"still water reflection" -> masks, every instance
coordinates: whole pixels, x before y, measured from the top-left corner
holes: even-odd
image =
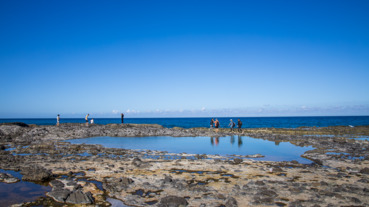
[[[32,201],[36,200],[39,197],[45,196],[46,192],[51,191],[51,187],[47,186],[39,185],[31,182],[21,181],[20,182],[14,183],[9,184],[0,182],[0,206],[10,206],[14,204],[18,204],[23,202]],[[6,173],[10,174],[19,179],[21,180],[22,176],[19,172],[11,171],[7,171],[0,169],[0,173]]]
[[[216,154],[225,156],[230,155],[246,155],[261,154],[265,156],[264,158],[258,158],[258,160],[281,161],[287,161],[296,160],[302,163],[311,163],[310,161],[301,157],[306,151],[314,149],[311,147],[302,147],[296,146],[288,142],[275,142],[243,136],[211,137],[177,137],[159,136],[157,137],[96,137],[80,139],[68,140],[70,143],[77,144],[99,144],[109,148],[120,148],[140,150],[151,150],[166,151],[170,153],[183,153],[183,152],[191,154]]]

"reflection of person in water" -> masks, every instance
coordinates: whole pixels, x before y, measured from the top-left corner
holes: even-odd
[[[219,137],[216,137],[215,140],[215,145],[217,146],[219,143]]]
[[[242,142],[242,137],[240,136],[238,136],[238,147],[241,147],[243,143]]]
[[[235,138],[233,134],[230,138],[230,141],[232,145],[234,144],[235,140]]]
[[[216,147],[219,143],[219,137],[215,137],[215,145]],[[214,137],[209,137],[212,139],[210,140],[211,142],[212,147],[214,144]]]

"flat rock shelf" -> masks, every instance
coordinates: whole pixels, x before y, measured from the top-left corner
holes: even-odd
[[[117,124],[100,125],[62,124],[58,127],[21,124],[0,124],[0,167],[3,173],[11,172],[18,173],[18,177],[10,175],[1,175],[0,182],[14,182],[5,185],[14,185],[20,182],[29,182],[47,187],[46,192],[37,198],[29,197],[29,201],[13,199],[14,197],[5,198],[7,204],[20,204],[24,206],[61,206],[65,205],[110,206],[111,202],[129,206],[248,206],[369,206],[369,140],[352,138],[369,137],[369,126],[349,127],[328,127],[320,128],[303,127],[294,129],[268,128],[245,129],[241,132],[224,129],[217,131],[204,128],[165,128],[159,125]],[[88,143],[72,144],[67,140],[86,138],[91,137],[129,137],[133,140],[148,137],[169,137],[173,139],[203,139],[209,148],[231,147],[238,148],[238,137],[243,141],[241,148],[251,146],[248,139],[258,142],[269,142],[278,147],[288,143],[289,146],[282,151],[293,151],[294,147],[306,148],[301,155],[309,163],[304,163],[293,159],[275,161],[259,160],[263,158],[247,158],[248,152],[241,156],[218,153],[194,153],[170,152],[170,150],[150,149],[140,150],[117,146],[103,147],[104,143]],[[265,159],[269,156],[264,151]],[[197,148],[198,143],[192,147]]]

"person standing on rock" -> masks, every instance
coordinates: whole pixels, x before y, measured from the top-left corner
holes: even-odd
[[[220,124],[217,118],[214,123],[215,125],[216,131],[217,133],[219,129],[218,129]]]
[[[121,113],[121,122],[123,125],[124,121],[124,115],[125,114]]]
[[[88,113],[85,117],[86,125],[87,127],[89,122],[88,120],[89,114]]]
[[[242,123],[240,119],[238,119],[238,123],[237,124],[238,128],[238,132],[242,132],[241,126],[242,128]]]
[[[210,124],[210,128],[212,129],[214,125],[214,119],[211,119]]]
[[[232,132],[233,130],[233,129],[235,126],[235,121],[234,123],[232,119],[230,119],[230,121],[229,125],[231,129]]]
[[[59,126],[60,120],[60,115],[58,113],[57,118],[57,126]]]

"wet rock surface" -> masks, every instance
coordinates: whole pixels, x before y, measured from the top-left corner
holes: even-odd
[[[20,181],[19,179],[7,173],[0,173],[0,182],[9,183],[15,183]]]
[[[188,203],[185,198],[174,196],[168,196],[163,198],[162,198],[158,206],[161,207],[184,207],[188,205]]]
[[[355,136],[369,136],[369,127],[339,127],[284,129],[246,129],[241,133],[220,128],[219,132],[203,128],[189,129],[175,128],[169,129],[156,125],[91,125],[87,127],[80,124],[63,124],[59,127],[26,125],[18,124],[0,124],[0,169],[19,171],[23,176],[22,180],[47,183],[52,189],[47,195],[36,201],[23,204],[23,206],[35,206],[39,205],[60,206],[64,205],[109,206],[107,198],[119,199],[129,206],[239,206],[369,206],[369,141],[349,139]],[[169,155],[165,152],[147,151],[140,152],[127,149],[111,149],[96,145],[73,145],[62,141],[69,139],[100,136],[224,136],[233,134],[248,136],[278,142],[289,142],[298,146],[312,146],[316,149],[304,153],[303,157],[312,160],[313,164],[301,164],[295,161],[281,162],[257,161],[245,157],[229,158],[212,155],[198,155],[188,160],[183,154],[170,155],[178,159],[161,159],[160,156]],[[0,182],[7,182],[12,179],[9,175],[0,172]],[[159,155],[157,159],[149,158],[147,154]]]
[[[33,166],[28,166],[21,169],[21,174],[23,175],[22,180],[26,181],[43,182],[44,182],[48,181],[52,179],[53,175],[50,170],[44,168],[36,165],[31,165]]]

